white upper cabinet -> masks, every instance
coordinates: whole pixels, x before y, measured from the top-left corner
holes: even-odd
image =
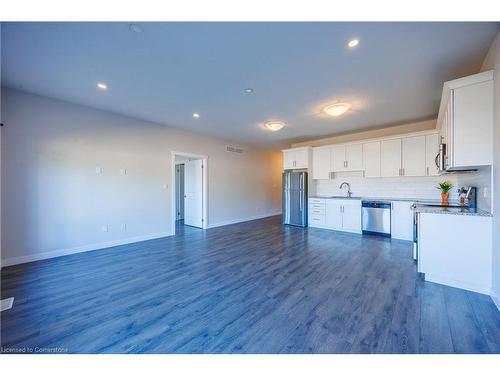
[[[363,149],[362,151],[363,155],[363,163],[364,177],[381,177],[381,142],[379,141],[374,142],[366,143],[362,145]]]
[[[489,71],[447,82],[444,84],[438,120],[438,128],[443,141],[446,145],[446,152],[445,169],[450,170],[456,170],[472,168],[485,165],[491,165],[493,158],[493,132],[494,110],[494,92],[493,71]]]
[[[414,137],[408,137],[402,138],[402,165],[401,176],[426,176],[426,140],[425,136],[416,136]]]
[[[436,163],[436,159],[439,152],[439,134],[431,134],[426,136],[426,143],[425,147],[426,153],[426,176],[435,176],[439,174],[438,168]]]
[[[363,163],[362,144],[349,144],[347,145],[339,145],[333,146],[331,154],[332,160],[333,172],[350,171],[361,171],[363,168]]]
[[[295,168],[295,153],[292,151],[283,151],[283,169],[291,169]]]
[[[382,140],[381,143],[381,177],[397,177],[401,175],[401,139],[400,138],[396,139]]]
[[[305,169],[304,168],[309,168],[309,161],[310,149],[306,148],[300,148],[302,149],[297,149],[295,152],[295,163],[296,161],[295,168]]]
[[[302,147],[300,148],[295,148],[283,150],[283,169],[308,169],[310,165],[310,147]]]
[[[361,171],[363,168],[363,151],[362,144],[351,144],[346,146],[346,152],[345,150],[346,157],[346,170],[351,171]]]
[[[345,148],[344,144],[339,146],[333,146],[331,149],[331,155],[332,171],[335,172],[345,171]]]
[[[312,179],[333,179],[332,173],[343,172],[353,172],[362,171],[365,178],[394,177],[436,176],[439,172],[435,162],[439,149],[439,135],[433,131],[425,131],[397,137],[390,137],[368,140],[363,143],[335,144],[329,147],[325,146],[313,148],[312,155]],[[291,169],[300,167],[292,161]]]
[[[331,167],[331,148],[313,148],[312,155],[312,166],[313,164],[312,173],[312,179],[329,179],[332,170]]]

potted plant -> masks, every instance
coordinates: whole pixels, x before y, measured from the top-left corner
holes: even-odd
[[[437,188],[438,189],[441,191],[442,204],[444,205],[448,205],[449,196],[449,192],[451,189],[453,185],[452,184],[450,181],[447,180],[440,183],[439,184]]]

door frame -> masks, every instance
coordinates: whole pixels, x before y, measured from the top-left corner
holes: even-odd
[[[200,159],[203,161],[202,184],[202,216],[203,220],[202,229],[208,229],[208,156],[204,155],[181,152],[175,151],[171,151],[171,231],[172,235],[176,235],[176,197],[175,174],[175,169],[176,165],[175,156],[181,156],[196,159]]]

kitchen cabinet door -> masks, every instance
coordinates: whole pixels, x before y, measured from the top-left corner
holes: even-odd
[[[329,179],[330,177],[331,167],[330,163],[331,161],[330,148],[313,148],[312,157],[312,166],[313,164],[312,177],[314,179]]]
[[[426,147],[425,145],[426,153],[426,176],[436,176],[440,173],[436,164],[436,157],[439,152],[439,135],[437,134],[426,135]]]
[[[381,142],[377,141],[363,144],[363,163],[364,177],[370,178],[371,177],[381,177]]]
[[[395,239],[407,240],[409,241],[413,240],[413,212],[411,209],[411,207],[414,202],[398,201],[392,201],[391,204],[391,237]]]
[[[402,176],[426,176],[426,140],[425,136],[417,136],[413,137],[406,137],[402,139]]]
[[[329,229],[338,230],[342,230],[342,206],[339,199],[326,199],[325,220],[325,227]]]
[[[283,169],[293,169],[295,168],[294,163],[295,165],[295,152],[293,151],[283,151]]]
[[[453,146],[453,158],[452,163],[453,167],[472,167],[486,165],[491,165],[493,160],[493,127],[494,111],[493,80],[474,84],[458,88],[453,90],[453,122],[452,120],[453,136],[452,140]]]
[[[344,171],[346,167],[345,166],[345,146],[333,146],[331,150],[332,164],[333,168],[333,172],[337,172]]]
[[[362,144],[354,144],[350,145],[346,145],[345,149],[346,165],[346,170],[353,171],[361,171],[363,167],[363,149]]]
[[[342,228],[344,231],[356,233],[361,233],[361,201],[357,200],[347,200],[342,203],[343,208],[342,211],[343,215],[342,216]]]
[[[401,166],[401,139],[396,139],[385,140],[381,141],[381,173],[382,177],[396,177],[400,176]]]
[[[295,168],[299,169],[308,168],[309,166],[309,150],[307,149],[299,149],[295,150]]]

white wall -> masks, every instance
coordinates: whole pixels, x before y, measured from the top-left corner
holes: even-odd
[[[495,84],[494,88],[495,92],[494,137],[494,155],[493,178],[493,231],[493,299],[500,310],[500,216],[500,127],[500,31],[496,36],[484,61],[481,71],[495,69]]]
[[[176,151],[208,155],[209,226],[276,214],[281,211],[281,152],[243,146],[244,154],[225,152],[225,141],[60,101],[2,88],[2,118],[5,124],[2,136],[2,260],[4,265],[97,248],[108,245],[168,235],[171,227],[171,172],[171,151]],[[109,225],[109,232],[102,232],[102,225]],[[103,174],[96,174],[96,168],[103,168]],[[121,224],[126,224],[126,231],[121,230]],[[121,169],[126,169],[126,175],[121,174]]]

